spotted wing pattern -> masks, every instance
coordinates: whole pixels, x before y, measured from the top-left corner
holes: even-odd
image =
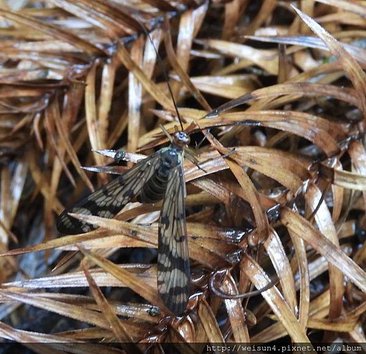
[[[179,315],[183,313],[187,304],[189,293],[190,272],[187,235],[186,229],[185,204],[184,200],[186,193],[182,165],[181,163],[170,172],[164,200],[161,212],[159,230],[158,276],[158,290],[161,297],[166,305],[174,314]]]
[[[156,171],[160,164],[160,154],[158,152],[150,157],[141,161],[131,169],[125,173],[99,189],[78,202],[72,207],[63,211],[57,219],[57,228],[61,233],[68,234],[74,234],[87,232],[96,228],[94,226],[82,221],[75,219],[67,213],[73,213],[87,215],[93,215],[108,218],[112,218],[132,199],[138,195],[146,182]]]

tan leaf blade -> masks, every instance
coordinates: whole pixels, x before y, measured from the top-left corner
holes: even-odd
[[[116,337],[121,343],[126,342],[132,342],[132,340],[123,324],[111,307],[106,299],[100,289],[95,282],[86,265],[83,262],[82,266],[84,273],[89,284],[89,286],[95,300],[100,308],[101,312],[109,323],[112,330]],[[82,253],[84,249],[80,248]]]
[[[333,264],[356,285],[365,292],[366,290],[366,282],[365,284],[366,273],[351,259],[343,253],[340,249],[336,247],[318,231],[314,229],[312,225],[306,220],[297,214],[285,208],[281,213],[281,221],[286,227],[312,246],[315,250],[324,256],[329,262]]]
[[[135,275],[119,267],[105,258],[99,256],[88,251],[84,250],[84,255],[89,259],[106,271],[118,279],[131,289],[151,303],[156,305],[163,309],[167,312],[169,312],[158,295],[156,289],[151,287],[146,284],[142,284],[139,278]]]

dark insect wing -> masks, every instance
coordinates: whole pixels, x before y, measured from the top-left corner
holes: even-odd
[[[171,171],[169,175],[167,187],[160,217],[159,236],[158,271],[158,290],[161,297],[166,305],[174,314],[179,315],[183,313],[186,307],[189,295],[190,272],[185,214],[185,183],[183,173],[182,165],[181,163]]]
[[[67,213],[73,213],[87,215],[93,215],[108,218],[112,218],[132,199],[139,194],[147,180],[155,173],[160,163],[160,155],[158,151],[157,153],[148,158],[141,161],[135,166],[125,173],[99,189],[78,202],[72,207],[63,211],[57,219],[57,228],[61,233],[68,234],[74,234],[87,232],[96,228],[94,226],[82,221],[75,219]]]

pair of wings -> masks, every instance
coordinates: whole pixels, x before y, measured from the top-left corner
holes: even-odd
[[[165,304],[174,314],[179,315],[184,312],[188,300],[190,272],[185,215],[185,186],[182,163],[170,170],[166,191],[160,216],[158,246],[158,291]],[[57,219],[57,229],[63,234],[74,234],[87,232],[93,230],[94,226],[71,217],[68,213],[73,213],[98,216],[108,218],[112,218],[130,201],[139,195],[147,181],[155,174],[161,163],[159,150],[152,156],[141,161],[128,171],[78,202],[72,207],[63,211]]]

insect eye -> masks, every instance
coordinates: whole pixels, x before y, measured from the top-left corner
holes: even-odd
[[[126,153],[123,149],[119,149],[115,154],[114,159],[115,163],[120,164],[122,164],[126,157]]]
[[[175,137],[178,142],[185,144],[189,144],[190,140],[189,136],[184,132],[180,131],[180,132],[175,133]]]

